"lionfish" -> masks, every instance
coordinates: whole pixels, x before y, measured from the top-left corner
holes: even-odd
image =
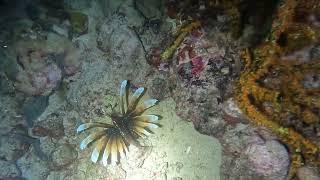
[[[113,106],[111,114],[106,115],[112,119],[112,124],[97,122],[85,123],[80,125],[77,129],[77,133],[93,128],[97,129],[84,139],[83,139],[80,145],[80,149],[83,150],[97,140],[97,142],[91,156],[91,160],[95,163],[102,158],[102,162],[104,166],[110,164],[114,165],[119,163],[121,158],[127,156],[131,144],[141,148],[142,146],[137,139],[148,136],[153,133],[150,129],[153,128],[157,128],[161,125],[158,122],[161,116],[152,114],[143,115],[144,111],[156,105],[159,100],[153,99],[146,100],[142,103],[138,103],[145,93],[145,88],[140,87],[129,97],[129,80],[125,80],[121,82],[120,91],[120,113]]]

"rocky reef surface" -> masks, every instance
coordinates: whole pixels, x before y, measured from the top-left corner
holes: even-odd
[[[230,17],[230,11],[234,12],[234,4],[226,6],[227,11],[217,11],[216,18],[208,18],[201,27],[196,21],[190,29],[181,21],[174,18],[175,13],[172,8],[181,8],[185,14],[193,16],[194,12],[187,13],[182,1],[134,0],[113,1],[109,0],[76,0],[53,1],[45,0],[20,2],[2,0],[0,4],[0,121],[2,125],[0,133],[0,179],[23,179],[38,180],[77,179],[150,180],[173,180],[264,179],[285,179],[288,173],[290,162],[289,153],[285,145],[265,128],[253,126],[237,105],[234,95],[236,81],[243,68],[240,58],[241,48],[252,41],[250,25],[244,28],[242,37],[237,40],[233,39],[239,32],[231,28],[236,21]],[[159,106],[149,111],[162,115],[161,126],[152,136],[142,140],[147,147],[141,150],[131,145],[129,155],[119,165],[106,167],[99,163],[94,164],[90,160],[92,149],[80,150],[79,145],[84,136],[76,133],[76,129],[82,122],[97,121],[107,121],[106,115],[110,110],[109,105],[116,103],[120,81],[129,78],[134,88],[142,86],[148,88],[147,95],[160,100]],[[297,178],[302,180],[308,177],[319,179],[316,168],[305,166],[297,171]],[[170,60],[162,59],[164,47],[169,46],[180,35],[184,40],[174,45]],[[194,11],[201,12],[207,5],[200,2],[200,7]],[[185,26],[186,31],[177,36],[178,29]],[[315,86],[317,82],[306,81],[307,86]],[[315,49],[313,54],[319,53]]]

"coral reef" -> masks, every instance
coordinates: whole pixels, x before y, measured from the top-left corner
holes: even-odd
[[[13,41],[10,45],[11,47],[8,51],[4,51],[7,57],[3,66],[4,71],[10,80],[14,80],[14,85],[16,89],[28,95],[48,95],[59,86],[61,81],[64,76],[71,76],[80,70],[81,61],[79,61],[80,53],[68,39],[52,33],[46,34],[46,39],[43,39],[39,36],[34,39],[28,37],[17,41]]]
[[[245,66],[239,81],[239,90],[237,98],[240,106],[252,122],[259,126],[263,126],[269,129],[278,136],[280,140],[288,146],[291,154],[291,167],[287,178],[292,178],[296,172],[296,169],[304,163],[309,163],[320,167],[320,148],[318,143],[319,125],[319,87],[307,87],[303,85],[304,78],[320,73],[320,58],[303,58],[293,54],[300,50],[309,46],[314,47],[319,40],[319,27],[304,21],[300,21],[302,16],[315,16],[320,10],[320,3],[316,1],[307,1],[285,0],[279,5],[272,25],[270,38],[266,39],[262,44],[252,50],[248,49],[244,51],[242,56],[245,61]],[[310,53],[311,48],[307,48],[303,53]],[[302,162],[301,154],[306,162]],[[310,10],[306,11],[307,6]]]

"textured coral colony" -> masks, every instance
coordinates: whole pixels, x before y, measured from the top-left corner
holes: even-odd
[[[240,78],[238,100],[241,107],[252,121],[259,126],[265,126],[278,136],[288,147],[291,154],[291,169],[289,176],[293,175],[296,169],[304,163],[310,163],[320,167],[319,126],[319,116],[320,104],[319,87],[307,85],[311,78],[318,78],[320,70],[320,61],[319,57],[315,58],[313,54],[314,48],[319,48],[315,46],[319,41],[319,23],[313,20],[314,14],[320,13],[320,5],[319,1],[302,1],[286,0],[277,10],[275,18],[272,24],[270,37],[264,42],[252,51],[247,50],[243,52],[243,58],[245,61],[245,68]],[[311,51],[310,57],[304,57],[300,55],[301,51]]]
[[[309,1],[295,0],[285,0],[278,3],[277,7],[273,14],[273,18],[270,32],[264,40],[254,47],[243,50],[242,55],[244,62],[244,66],[238,83],[237,96],[238,103],[241,108],[246,114],[251,122],[258,126],[265,127],[278,136],[279,139],[288,147],[291,157],[291,164],[288,176],[289,179],[293,177],[298,167],[307,164],[320,167],[320,147],[319,143],[320,123],[319,119],[320,107],[320,86],[310,84],[319,78],[320,70],[320,57],[316,55],[318,48],[320,28],[319,23],[320,1],[314,0]],[[238,1],[208,1],[209,6],[227,8],[230,14],[234,19],[231,21],[234,29],[233,34],[236,38],[241,28],[241,17]],[[172,52],[172,48],[176,47],[181,41],[179,37],[185,35],[186,29],[190,32],[201,25],[198,23],[190,23],[189,28],[181,29],[181,33],[173,44],[162,53],[160,57],[165,60]],[[197,73],[201,72],[201,64],[195,62],[200,58],[193,55],[191,58],[194,66],[191,73]],[[189,54],[193,52],[189,50]]]

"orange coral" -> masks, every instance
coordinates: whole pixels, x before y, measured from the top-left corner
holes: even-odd
[[[267,40],[252,51],[246,49],[242,54],[245,64],[244,70],[239,81],[239,92],[237,98],[240,106],[252,122],[259,126],[263,126],[269,129],[280,138],[279,139],[287,145],[291,154],[291,166],[288,177],[289,178],[293,177],[297,168],[303,164],[301,154],[306,162],[320,167],[320,148],[314,140],[314,137],[306,136],[299,128],[288,123],[291,116],[294,116],[304,123],[309,126],[315,126],[319,121],[319,115],[316,113],[320,111],[320,103],[319,88],[307,89],[303,86],[302,82],[305,75],[311,72],[318,74],[320,73],[320,60],[312,60],[305,62],[298,60],[286,60],[285,56],[288,54],[314,44],[319,41],[319,28],[295,22],[296,13],[302,8],[311,7],[313,12],[320,11],[320,1],[312,1],[308,2],[296,0],[284,0],[279,6],[272,25],[271,34],[271,39]]]
[[[175,51],[178,47],[183,41],[188,34],[192,32],[193,29],[198,28],[200,27],[201,23],[198,21],[194,21],[189,24],[181,29],[180,32],[180,33],[172,44],[168,47],[165,50],[160,56],[163,61],[165,61],[171,58]]]

